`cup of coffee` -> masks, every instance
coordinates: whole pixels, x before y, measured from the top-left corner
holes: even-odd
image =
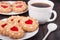
[[[51,1],[33,1],[35,2],[29,1],[28,3],[29,15],[29,16],[34,18],[38,20],[40,23],[41,24],[45,24],[43,23],[54,21],[56,19],[57,15],[56,11],[54,9],[53,11],[54,3]],[[52,15],[53,12],[54,16],[52,19],[50,19]]]
[[[33,2],[36,1],[50,1],[48,0],[29,0]]]

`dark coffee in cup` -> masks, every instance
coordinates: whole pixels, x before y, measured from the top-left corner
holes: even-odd
[[[43,8],[49,7],[52,6],[46,3],[34,3],[30,5],[33,5],[31,6]]]

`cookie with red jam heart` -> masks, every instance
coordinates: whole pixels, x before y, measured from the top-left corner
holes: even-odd
[[[10,24],[5,27],[6,31],[6,35],[10,37],[15,39],[20,38],[22,38],[24,35],[25,34],[22,28],[17,24],[12,24],[14,25]]]
[[[22,27],[24,30],[29,32],[34,31],[37,29],[39,24],[37,20],[30,17],[26,17],[22,19],[21,22]]]
[[[26,9],[27,11],[27,4],[25,2],[21,1],[17,1],[12,5],[13,9],[13,12],[20,13],[25,11]]]
[[[8,13],[12,11],[12,8],[10,3],[6,2],[1,2],[0,8],[2,13]]]

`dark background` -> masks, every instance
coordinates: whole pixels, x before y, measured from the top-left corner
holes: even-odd
[[[50,23],[56,23],[58,27],[57,30],[51,33],[46,40],[60,40],[60,0],[50,0],[53,1],[55,3],[54,10],[56,10],[57,11],[57,19],[54,21],[53,22],[50,22]],[[40,28],[38,33],[33,37],[25,40],[42,40],[42,39],[46,34],[48,30],[47,30],[47,26],[49,23],[43,24],[43,25],[40,25],[39,29]],[[0,14],[0,19],[7,18],[11,16],[2,15]],[[20,16],[24,15],[23,16],[28,16],[28,12],[26,12],[25,14],[22,14]],[[27,3],[29,0],[22,0],[25,1]],[[0,0],[0,1],[8,1],[8,0]],[[9,1],[15,1],[15,0],[9,0]],[[54,16],[52,15],[52,17]],[[16,0],[17,1],[17,0]]]

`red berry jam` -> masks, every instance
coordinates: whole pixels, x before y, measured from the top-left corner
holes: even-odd
[[[19,5],[17,6],[16,7],[16,8],[20,8],[24,5]]]
[[[4,23],[6,24],[2,24],[1,27],[3,28],[8,24]]]
[[[3,5],[1,5],[1,7],[6,8],[9,6]]]
[[[15,26],[14,26],[10,29],[13,31],[18,31],[18,28]]]
[[[29,19],[30,20],[25,21],[26,24],[32,24],[33,22],[33,21]]]

